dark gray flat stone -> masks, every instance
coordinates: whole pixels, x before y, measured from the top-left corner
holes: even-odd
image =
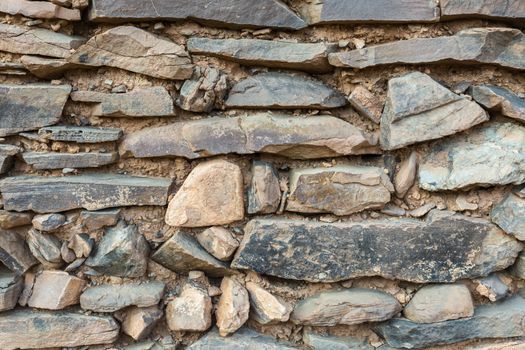
[[[39,130],[38,135],[43,138],[55,141],[59,141],[83,143],[94,143],[111,142],[119,140],[123,133],[121,129],[113,128],[84,127],[78,126],[51,126],[42,128]]]
[[[525,23],[525,2],[518,0],[440,0],[441,14],[441,19],[444,20],[460,19],[465,18],[481,18],[495,20],[502,20],[520,24]]]
[[[31,165],[36,169],[42,170],[70,168],[95,168],[114,163],[118,160],[118,153],[114,152],[104,153],[96,153],[92,152],[88,153],[72,153],[40,152],[27,152],[22,154],[22,158],[27,164]]]
[[[15,232],[3,230],[0,230],[0,262],[9,269],[17,274],[22,275],[31,267],[38,263],[31,253],[23,237]]]
[[[337,336],[325,335],[320,334],[309,331],[304,331],[303,335],[303,339],[304,343],[314,350],[374,350],[375,348],[369,344],[367,339],[361,339],[357,337],[341,337]]]
[[[287,342],[278,340],[272,337],[257,332],[248,328],[241,328],[230,336],[226,337],[220,336],[218,330],[215,328],[187,348],[190,350],[255,350],[285,350],[300,349],[292,344]]]

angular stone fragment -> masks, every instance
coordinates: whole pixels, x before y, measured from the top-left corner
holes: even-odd
[[[0,210],[0,229],[9,229],[21,226],[30,225],[34,214],[28,213],[22,213],[12,212],[4,210]]]
[[[503,281],[500,274],[495,273],[481,279],[473,281],[477,283],[476,292],[483,296],[487,297],[491,302],[503,299],[511,295],[511,291],[508,284]]]
[[[67,241],[63,241],[61,245],[61,256],[64,261],[69,264],[75,261],[77,258],[74,251],[68,247],[68,243]]]
[[[520,30],[507,28],[473,28],[461,31],[454,35],[434,38],[418,38],[377,45],[353,51],[329,54],[329,62],[337,67],[363,68],[391,64],[421,64],[444,63],[467,64],[491,64],[525,71],[525,35]]]
[[[70,168],[95,168],[114,163],[118,160],[118,153],[114,152],[104,153],[87,152],[75,153],[40,152],[25,152],[21,156],[27,164],[32,165],[35,169],[44,170]]]
[[[326,73],[332,71],[333,67],[328,62],[328,53],[335,52],[335,45],[320,43],[299,43],[271,40],[247,39],[222,39],[200,38],[190,38],[187,43],[188,51],[193,54],[211,56],[217,57],[233,61],[248,66],[261,66],[284,69],[299,70],[315,73]]]
[[[203,332],[210,328],[212,323],[212,302],[206,290],[200,286],[188,283],[184,286],[180,295],[168,303],[166,310],[166,318],[168,326],[172,331],[180,331]]]
[[[82,127],[73,126],[52,126],[41,128],[38,133],[39,136],[45,139],[56,141],[74,142],[81,143],[96,143],[111,142],[119,140],[123,133],[121,129],[113,128]]]
[[[192,64],[188,53],[180,46],[165,38],[158,37],[144,30],[131,26],[120,26],[108,30],[91,38],[88,42],[80,47],[68,58],[68,62],[95,67],[105,66],[114,67],[158,78],[180,80],[190,78],[192,74]],[[127,2],[126,7],[131,6]]]
[[[175,114],[173,101],[168,91],[163,87],[159,86],[134,90],[126,93],[106,93],[91,91],[76,91],[71,93],[71,100],[79,102],[91,103],[94,104],[90,114],[94,116],[117,117],[155,117],[172,116]]]
[[[520,98],[519,96],[508,90],[500,87],[489,85],[472,86],[469,91],[475,101],[484,107],[492,111],[498,112],[505,116],[516,119],[521,122],[525,122],[525,99]],[[524,6],[524,13],[525,11],[525,4]]]
[[[55,213],[53,214],[49,214],[37,215],[33,218],[32,223],[34,228],[40,231],[50,232],[55,230],[62,226],[66,221],[65,215]]]
[[[221,336],[227,336],[237,331],[248,319],[250,306],[248,293],[244,286],[234,279],[229,277],[224,277],[221,283],[221,289],[222,293],[216,308],[217,327]]]
[[[5,75],[26,75],[26,71],[24,70],[25,68],[23,64],[11,62],[0,62],[0,74]]]
[[[248,192],[248,214],[267,214],[276,212],[278,210],[281,199],[281,193],[278,174],[274,166],[270,163],[259,161],[254,161],[252,164],[251,171],[252,175],[251,182]]]
[[[198,227],[227,224],[244,219],[244,208],[243,179],[241,170],[238,165],[222,160],[214,160],[202,163],[195,167],[185,180],[182,186],[170,202],[166,214],[165,220],[168,225],[180,227]]]
[[[113,226],[117,224],[120,215],[121,209],[107,209],[109,210],[91,211],[82,211],[80,214],[81,221],[83,226],[87,229],[93,231],[108,226]]]
[[[86,260],[85,264],[91,267],[97,271],[106,275],[122,277],[143,277],[146,273],[148,264],[149,246],[143,235],[139,233],[136,225],[127,225],[123,220],[115,227],[106,229],[104,235],[96,248],[95,253]]]
[[[473,126],[489,120],[489,115],[477,104],[464,97],[455,94],[435,81],[428,75],[418,72],[414,72],[390,80],[388,84],[388,92],[386,104],[381,119],[381,135],[380,140],[382,149],[391,150],[401,148],[411,144],[436,139],[468,129]]]
[[[159,282],[145,282],[141,284],[130,283],[118,285],[111,285],[107,284],[90,287],[84,291],[80,297],[80,303],[83,310],[91,310],[97,312],[113,312],[129,306],[146,307],[157,305],[160,301],[164,294],[165,283]]]
[[[362,86],[358,86],[353,90],[348,99],[353,108],[361,115],[371,120],[377,124],[379,124],[383,108],[383,105],[376,96]]]
[[[116,3],[111,0],[94,0],[88,17],[92,20],[99,22],[119,22],[153,20],[178,20],[191,19],[207,24],[236,28],[257,27],[266,27],[286,29],[303,29],[306,25],[303,20],[290,10],[280,0],[255,0],[248,1],[242,0],[220,0],[211,2],[203,0],[195,0],[190,2],[183,0],[155,0],[151,2],[146,2],[139,0],[135,0],[124,3]]]
[[[67,272],[59,271],[43,271],[41,274],[37,275],[28,304],[29,307],[54,310],[60,310],[72,305],[78,304],[81,292],[87,282],[77,277],[71,276]]]
[[[28,269],[38,263],[31,253],[23,237],[16,233],[11,231],[0,230],[0,262],[13,272],[20,275],[24,274]]]
[[[194,71],[192,79],[185,81],[181,88],[179,97],[176,101],[177,105],[186,111],[199,112],[209,112],[215,108],[221,107],[228,90],[228,82],[227,75],[223,73],[219,70],[211,67],[202,68],[197,66]]]
[[[59,121],[65,104],[71,90],[71,86],[67,85],[33,84],[27,85],[0,85],[0,95],[2,95],[0,102],[0,136],[5,136],[19,133],[19,132],[37,129],[41,127],[55,124]]]
[[[288,350],[299,349],[299,348],[290,343],[276,339],[270,336],[260,333],[248,328],[241,328],[233,334],[227,337],[221,336],[216,328],[215,328],[190,346],[189,345],[188,350],[208,350],[212,349],[217,350],[251,350],[255,349],[274,350]]]
[[[0,314],[0,348],[5,350],[26,349],[30,348],[77,347],[86,345],[109,344],[117,340],[119,333],[119,327],[116,321],[110,316],[102,316],[86,315],[74,312],[61,312],[37,311],[25,309],[19,309]]]
[[[127,310],[122,325],[122,331],[131,337],[135,340],[141,340],[147,337],[162,317],[163,313],[157,306],[145,307],[147,308],[132,307]]]
[[[69,9],[49,2],[41,1],[13,0],[2,0],[0,3],[0,11],[12,15],[21,15],[26,17],[44,19],[61,19],[71,21],[77,21],[81,20],[81,12],[77,9]]]
[[[399,169],[395,175],[394,179],[394,183],[396,194],[399,198],[403,198],[414,183],[416,178],[417,168],[417,152],[412,152],[408,158],[403,161],[400,165]]]
[[[298,108],[327,109],[345,106],[347,102],[345,98],[342,94],[331,87],[317,80],[310,79],[303,76],[277,72],[268,72],[249,77],[235,84],[230,91],[229,96],[225,103],[226,108],[247,108],[254,109],[258,108],[269,109],[294,109]]]
[[[290,193],[285,210],[304,213],[332,213],[336,215],[347,215],[367,209],[380,209],[390,201],[391,194],[394,190],[393,186],[383,169],[378,167],[364,167],[343,165],[329,168],[319,168],[293,169],[290,173]]]
[[[515,262],[510,271],[515,276],[521,279],[525,280],[525,252],[521,252],[518,256]]]
[[[440,141],[433,146],[419,167],[419,186],[428,191],[454,190],[476,186],[482,186],[520,184],[525,182],[525,127],[511,123],[494,122],[474,129],[466,134],[459,135]]]
[[[314,350],[374,350],[375,348],[368,343],[367,339],[360,339],[356,337],[343,337],[324,335],[319,334],[308,331],[304,331],[303,336],[303,342],[307,345]]]
[[[525,23],[525,3],[519,0],[510,1],[506,0],[441,0],[440,3],[442,20],[449,20],[461,18],[482,18],[494,20],[504,20],[516,23]]]
[[[50,58],[38,56],[25,55],[20,58],[21,62],[25,68],[34,75],[40,78],[45,79],[49,79],[61,77],[65,72],[74,69],[81,68],[82,66],[67,62],[65,59],[57,58]]]
[[[77,234],[72,236],[68,243],[68,248],[72,250],[77,258],[85,258],[89,257],[93,248],[94,244],[94,240],[86,234],[82,233],[83,234]]]
[[[0,188],[4,202],[4,209],[19,211],[32,210],[38,213],[60,212],[78,208],[93,210],[123,206],[166,205],[168,192],[171,185],[171,180],[110,174],[90,174],[88,175],[57,177],[21,176],[6,178],[0,182]]]
[[[23,289],[24,283],[23,278],[14,273],[10,271],[4,271],[4,269],[0,269],[0,312],[6,311],[15,308],[19,297]]]
[[[473,339],[496,338],[505,338],[522,336],[525,331],[525,326],[522,321],[525,310],[525,300],[518,295],[499,303],[479,306],[475,309],[474,317],[428,324],[415,323],[402,318],[393,319],[376,327],[381,336],[385,338],[389,345],[393,347],[412,348],[421,348],[432,346],[450,344]]]
[[[61,243],[59,239],[51,234],[42,233],[34,229],[30,229],[27,235],[27,243],[32,254],[46,269],[58,269],[64,264],[61,256]]]
[[[251,309],[251,315],[254,320],[261,324],[272,324],[282,322],[287,322],[293,309],[291,305],[277,297],[258,285],[252,282],[246,282],[246,288],[249,293]]]
[[[503,229],[507,233],[514,236],[521,241],[525,241],[525,200],[510,192],[504,200],[494,206],[491,213],[491,220]]]
[[[491,272],[504,269],[512,264],[521,249],[521,244],[487,220],[468,217],[450,212],[435,210],[429,213],[425,221],[412,219],[372,220],[364,222],[326,223],[285,220],[258,219],[250,221],[244,229],[244,238],[232,264],[233,268],[248,269],[264,274],[283,278],[316,282],[331,282],[366,276],[379,276],[421,283],[434,282],[452,282],[458,279],[485,276]]]
[[[203,248],[219,260],[225,261],[229,261],[235,252],[239,245],[239,242],[235,239],[230,231],[220,226],[214,226],[216,227],[211,227],[203,231],[196,235],[197,240]]]
[[[243,117],[221,118],[207,118],[202,120],[179,122],[167,126],[145,129],[126,136],[120,147],[120,154],[126,156],[133,156],[138,158],[175,156],[193,159],[231,153],[244,154],[251,154],[259,152],[275,154],[300,159],[311,159],[356,154],[378,154],[377,140],[351,124],[331,116],[322,116],[300,117],[262,113]]]

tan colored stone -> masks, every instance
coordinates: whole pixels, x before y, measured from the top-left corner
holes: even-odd
[[[206,290],[200,286],[188,283],[184,286],[180,295],[168,303],[166,310],[166,318],[169,328],[173,331],[205,331],[211,327],[212,317],[212,302]]]
[[[76,234],[71,237],[68,243],[68,248],[72,250],[75,254],[76,258],[86,258],[90,255],[94,245],[94,241],[86,234]]]
[[[40,231],[50,232],[56,230],[66,223],[66,216],[58,213],[53,213],[51,214],[47,214],[37,215],[32,219],[32,223],[34,228]]]
[[[23,289],[24,283],[23,278],[16,274],[4,268],[0,267],[0,312],[13,309],[16,305],[19,297]]]
[[[20,58],[21,62],[25,68],[34,75],[40,78],[46,79],[57,78],[63,75],[64,72],[74,69],[80,68],[83,66],[68,62],[64,59],[56,58],[48,58],[39,56],[25,55]]]
[[[226,336],[235,332],[248,320],[250,306],[248,293],[245,287],[233,278],[228,277],[224,277],[221,283],[221,289],[222,293],[218,303],[216,311],[217,325],[221,336]]]
[[[417,152],[412,152],[408,158],[403,161],[400,165],[399,169],[395,175],[394,180],[394,186],[396,191],[396,195],[400,198],[403,198],[410,188],[411,188],[415,181],[417,168]]]
[[[35,281],[36,277],[36,273],[30,270],[24,274],[23,289],[18,300],[19,305],[23,307],[27,306],[28,301],[32,293],[32,291]]]
[[[176,102],[179,107],[187,111],[198,112],[210,112],[215,108],[220,108],[228,91],[228,79],[227,75],[217,69],[210,67],[195,67],[194,73],[192,79],[185,81],[181,88],[179,97]]]
[[[359,114],[369,119],[378,125],[380,122],[381,116],[383,108],[383,105],[379,99],[372,93],[362,86],[357,86],[352,92],[348,98],[351,105]]]
[[[36,308],[55,310],[60,310],[72,305],[78,304],[81,293],[86,284],[86,281],[76,277],[72,276],[65,272],[57,271],[47,270],[36,276],[36,278],[31,296],[28,301],[28,306]]]
[[[33,217],[33,213],[21,213],[8,211],[4,210],[0,210],[0,229],[9,229],[21,226],[30,225]]]
[[[239,245],[239,242],[235,239],[230,231],[217,225],[216,227],[212,227],[205,230],[196,235],[198,242],[211,254],[218,259],[224,261],[229,261],[232,257]]]
[[[252,282],[246,282],[246,288],[249,292],[252,315],[252,318],[260,324],[271,324],[281,322],[287,322],[292,311],[293,310],[291,305],[277,297],[258,285]]]
[[[15,0],[2,0],[0,3],[0,12],[7,13],[13,15],[21,15],[26,17],[44,19],[62,19],[70,21],[77,21],[81,20],[81,15],[79,10],[65,8],[49,2],[41,1]]]
[[[251,169],[252,177],[250,187],[248,191],[248,214],[254,214],[258,213],[263,214],[273,213],[278,210],[281,199],[281,193],[278,174],[274,166],[270,163],[259,161],[254,161]]]
[[[144,308],[133,306],[126,311],[126,314],[122,323],[122,331],[131,337],[135,340],[141,340],[148,336],[150,332],[151,332],[163,315],[162,311],[157,306],[153,306]]]

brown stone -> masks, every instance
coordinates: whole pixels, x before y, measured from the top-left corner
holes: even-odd
[[[156,306],[142,308],[131,306],[126,312],[122,325],[122,331],[135,340],[141,340],[147,337],[151,332],[163,315],[163,312]]]
[[[18,274],[22,275],[30,268],[37,263],[37,262],[31,253],[27,245],[22,236],[12,231],[0,230],[0,262],[12,271]]]
[[[24,283],[22,277],[10,271],[0,267],[0,312],[9,310],[14,309],[16,305],[19,297],[23,289]]]
[[[65,272],[61,271],[55,271],[47,270],[36,276],[36,277],[33,287],[32,293],[28,301],[28,306],[35,308],[55,310],[60,310],[79,303],[80,295],[87,282],[77,277],[72,276]]]
[[[249,293],[251,307],[251,315],[254,320],[261,324],[272,324],[282,322],[287,322],[293,309],[292,306],[280,298],[275,296],[260,286],[252,282],[246,282],[246,288]]]
[[[12,0],[2,0],[0,3],[0,12],[8,13],[13,16],[20,15],[33,18],[52,19],[54,18],[59,19],[64,19],[68,21],[80,21],[80,11],[75,9],[70,9],[56,5],[52,3],[43,1]]]
[[[50,232],[56,230],[65,224],[66,220],[66,216],[58,213],[51,214],[35,215],[32,222],[34,228],[40,231]]]
[[[487,109],[493,112],[500,113],[504,116],[512,118],[524,123],[525,123],[525,99],[519,97],[518,95],[511,91],[497,86],[487,85],[482,85],[478,86],[474,86],[469,89],[469,93],[475,101]]]
[[[417,167],[417,152],[412,152],[409,157],[400,164],[399,169],[395,175],[394,180],[394,185],[396,194],[399,198],[403,198],[408,191],[413,185],[415,181],[416,177]]]
[[[68,243],[68,248],[72,250],[77,258],[87,258],[91,254],[94,244],[93,239],[86,234],[76,234],[71,237]]]
[[[519,0],[514,1],[502,0],[441,0],[440,3],[442,20],[448,20],[468,18],[482,18],[486,19],[507,21],[519,24],[523,24],[525,21],[525,3]]]
[[[199,286],[188,283],[184,286],[180,295],[168,303],[166,310],[166,318],[168,326],[172,331],[181,331],[202,332],[207,330],[211,327],[212,321],[212,303],[206,289]]]
[[[378,125],[380,122],[381,116],[383,108],[383,105],[379,99],[372,93],[362,86],[357,86],[352,92],[348,98],[351,105],[359,114],[369,119]]]
[[[28,55],[24,55],[19,59],[25,68],[30,72],[37,77],[44,79],[48,79],[57,78],[61,77],[67,71],[83,67],[83,66],[68,62],[64,59],[58,58],[49,58],[45,57]]]
[[[281,200],[281,193],[278,173],[272,164],[266,162],[254,161],[252,164],[251,171],[252,175],[251,182],[248,192],[248,214],[265,214],[274,213],[278,210]]]
[[[203,231],[196,235],[197,240],[201,245],[205,249],[216,258],[223,261],[229,261],[232,257],[239,245],[239,243],[233,236],[229,230],[219,226],[211,227]]]
[[[12,212],[4,210],[0,210],[0,229],[9,229],[21,226],[30,225],[33,217],[33,213],[24,213]]]
[[[221,336],[226,336],[235,332],[248,320],[250,306],[248,293],[244,286],[234,279],[229,277],[224,277],[221,283],[221,289],[222,293],[218,303],[216,311],[217,325]]]
[[[120,216],[121,209],[117,208],[118,209],[112,209],[96,211],[81,211],[80,215],[82,226],[91,231],[100,229],[107,226],[112,226],[116,225]]]
[[[187,111],[198,112],[209,112],[216,108],[220,108],[228,91],[228,76],[217,69],[210,67],[203,68],[196,66],[192,78],[185,81],[181,88],[179,97],[177,98],[176,102],[179,107]]]

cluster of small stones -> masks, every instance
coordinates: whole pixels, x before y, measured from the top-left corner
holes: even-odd
[[[150,0],[0,0],[0,196],[0,350],[43,348],[157,350],[315,349],[430,349],[441,345],[472,349],[525,349],[525,263],[525,92],[491,83],[448,85],[425,67],[481,65],[523,76],[525,68],[524,0],[293,0]],[[278,40],[278,33],[306,33],[361,25],[423,25],[467,19],[485,23],[439,36],[425,36],[367,46],[364,41],[324,41]],[[408,68],[385,79],[386,97],[358,83],[346,92],[331,79],[379,66]],[[483,216],[466,193],[475,190],[498,192]],[[106,79],[102,86],[90,82],[107,73],[136,79],[135,86]],[[432,201],[434,193],[454,199],[454,206]],[[340,110],[351,110],[356,118],[341,118]],[[169,167],[171,172],[157,171],[157,163]],[[233,35],[220,35],[223,27]]]

